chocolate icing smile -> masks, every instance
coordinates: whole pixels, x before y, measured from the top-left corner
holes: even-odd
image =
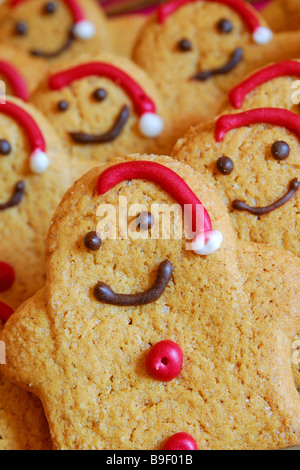
[[[136,306],[145,305],[157,301],[163,294],[173,274],[173,266],[171,262],[165,259],[159,266],[156,280],[153,286],[149,289],[139,294],[130,295],[120,294],[116,294],[107,284],[100,282],[95,286],[94,291],[95,298],[100,302],[107,304],[119,306]]]
[[[22,180],[16,184],[13,195],[9,201],[0,205],[0,212],[18,205],[21,201],[24,195],[25,189],[25,184]]]
[[[227,64],[226,63],[223,67],[197,73],[197,74],[190,78],[193,80],[205,81],[214,76],[225,74],[227,74],[237,67],[242,60],[244,55],[243,49],[241,48],[237,48],[232,55],[230,59]]]
[[[50,59],[58,57],[70,48],[72,44],[75,39],[73,34],[73,30],[72,28],[67,39],[63,46],[56,51],[52,52],[46,52],[38,49],[30,51],[31,55],[35,56],[36,57],[40,57],[46,59]]]
[[[81,144],[94,144],[107,143],[112,141],[116,139],[121,133],[125,125],[129,118],[130,114],[130,109],[126,104],[122,109],[115,123],[111,129],[107,132],[102,134],[96,135],[87,134],[80,132],[76,133],[71,132],[70,135],[75,142]]]
[[[233,201],[232,206],[235,209],[241,211],[245,211],[249,212],[254,215],[258,215],[258,216],[267,214],[281,207],[292,199],[297,192],[300,188],[300,182],[298,179],[294,179],[290,184],[289,190],[287,194],[271,205],[266,207],[251,207],[242,201],[238,200]]]

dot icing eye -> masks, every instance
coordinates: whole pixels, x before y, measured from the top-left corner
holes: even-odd
[[[282,141],[277,141],[272,145],[271,149],[271,153],[273,158],[278,161],[282,161],[287,159],[289,157],[290,153],[290,147],[286,142]]]
[[[55,2],[47,2],[44,6],[44,13],[50,15],[54,14],[57,10],[58,6]]]
[[[5,156],[10,154],[11,152],[11,146],[9,142],[5,140],[1,139],[0,142],[0,155],[4,155]]]
[[[105,100],[107,96],[107,91],[105,89],[101,88],[100,88],[96,90],[95,90],[93,94],[93,98],[97,101],[101,102]]]
[[[192,44],[190,40],[185,38],[182,38],[178,43],[178,49],[183,52],[187,52],[192,50]]]
[[[232,32],[233,30],[233,26],[231,22],[227,19],[221,19],[217,25],[218,30],[222,33],[224,34],[228,34]]]
[[[25,21],[21,21],[17,23],[16,26],[15,30],[17,35],[21,36],[25,36],[28,32],[28,25]]]
[[[224,156],[221,156],[217,161],[216,167],[220,174],[225,175],[229,175],[233,172],[234,168],[234,164],[232,160],[228,157]]]
[[[97,232],[93,231],[91,231],[86,235],[84,239],[84,243],[87,249],[91,251],[99,251],[101,247],[103,242],[102,242],[101,238],[98,237]]]
[[[141,212],[136,219],[136,226],[142,231],[148,231],[153,227],[155,223],[154,216],[149,212]]]
[[[59,111],[64,112],[68,110],[69,106],[69,103],[67,101],[63,100],[61,100],[57,105],[58,112]]]

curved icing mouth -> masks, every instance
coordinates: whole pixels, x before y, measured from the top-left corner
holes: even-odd
[[[127,122],[130,116],[130,110],[129,106],[125,105],[122,109],[119,115],[110,130],[104,133],[96,135],[79,132],[70,132],[69,134],[73,140],[77,143],[82,144],[99,144],[111,142],[118,138]]]
[[[162,296],[168,285],[172,277],[174,269],[171,261],[165,260],[159,266],[156,279],[152,287],[149,289],[141,293],[131,295],[119,294],[115,293],[107,284],[100,282],[94,287],[94,295],[97,300],[102,303],[118,306],[137,306],[149,304],[155,302]]]
[[[293,179],[290,183],[288,191],[285,195],[272,204],[268,206],[264,207],[252,207],[240,200],[233,201],[232,206],[235,209],[241,211],[246,211],[254,215],[261,216],[269,213],[283,206],[293,198],[300,188],[300,181],[297,179]]]
[[[25,193],[25,182],[21,181],[16,184],[16,185],[14,189],[12,197],[5,203],[1,203],[0,206],[0,211],[3,211],[16,206],[21,203],[22,200]]]
[[[200,72],[191,77],[191,80],[205,81],[213,77],[214,76],[227,74],[229,73],[237,67],[243,59],[244,55],[244,52],[242,48],[237,48],[233,53],[231,56],[230,60],[223,66],[222,67],[209,70]]]
[[[59,56],[65,52],[71,47],[73,42],[75,39],[73,32],[73,28],[72,28],[65,43],[58,49],[56,51],[48,52],[44,51],[40,49],[34,49],[30,51],[30,54],[36,57],[47,59],[50,59],[55,58]]]

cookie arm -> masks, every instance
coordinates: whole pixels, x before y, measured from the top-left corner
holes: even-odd
[[[46,310],[44,298],[44,288],[21,306],[10,318],[6,324],[1,339],[5,342],[6,356],[6,365],[2,366],[4,374],[13,382],[25,389],[38,395],[37,391],[42,387],[40,381],[45,380],[44,376],[44,372],[46,368],[46,362],[49,361],[51,343],[49,322],[46,315]]]

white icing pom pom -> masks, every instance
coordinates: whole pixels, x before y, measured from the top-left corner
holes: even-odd
[[[83,20],[76,23],[73,28],[73,33],[75,37],[79,39],[86,40],[92,39],[95,35],[96,29],[95,31],[95,27],[93,23],[87,20]]]
[[[149,137],[155,137],[159,136],[162,132],[164,128],[164,123],[162,119],[157,115],[153,113],[146,113],[141,116],[139,123],[139,127],[140,131],[144,136]]]
[[[223,234],[219,231],[212,231],[210,232],[202,233],[195,238],[191,245],[192,250],[197,254],[204,256],[210,255],[217,251],[220,247],[223,241]]]
[[[273,37],[273,33],[269,28],[260,26],[262,27],[257,28],[253,35],[253,38],[256,43],[262,45],[267,44],[271,41]]]
[[[50,163],[49,160],[48,156],[42,151],[40,149],[36,149],[33,153],[30,158],[30,169],[33,173],[37,174],[41,174],[45,172],[48,168]]]

